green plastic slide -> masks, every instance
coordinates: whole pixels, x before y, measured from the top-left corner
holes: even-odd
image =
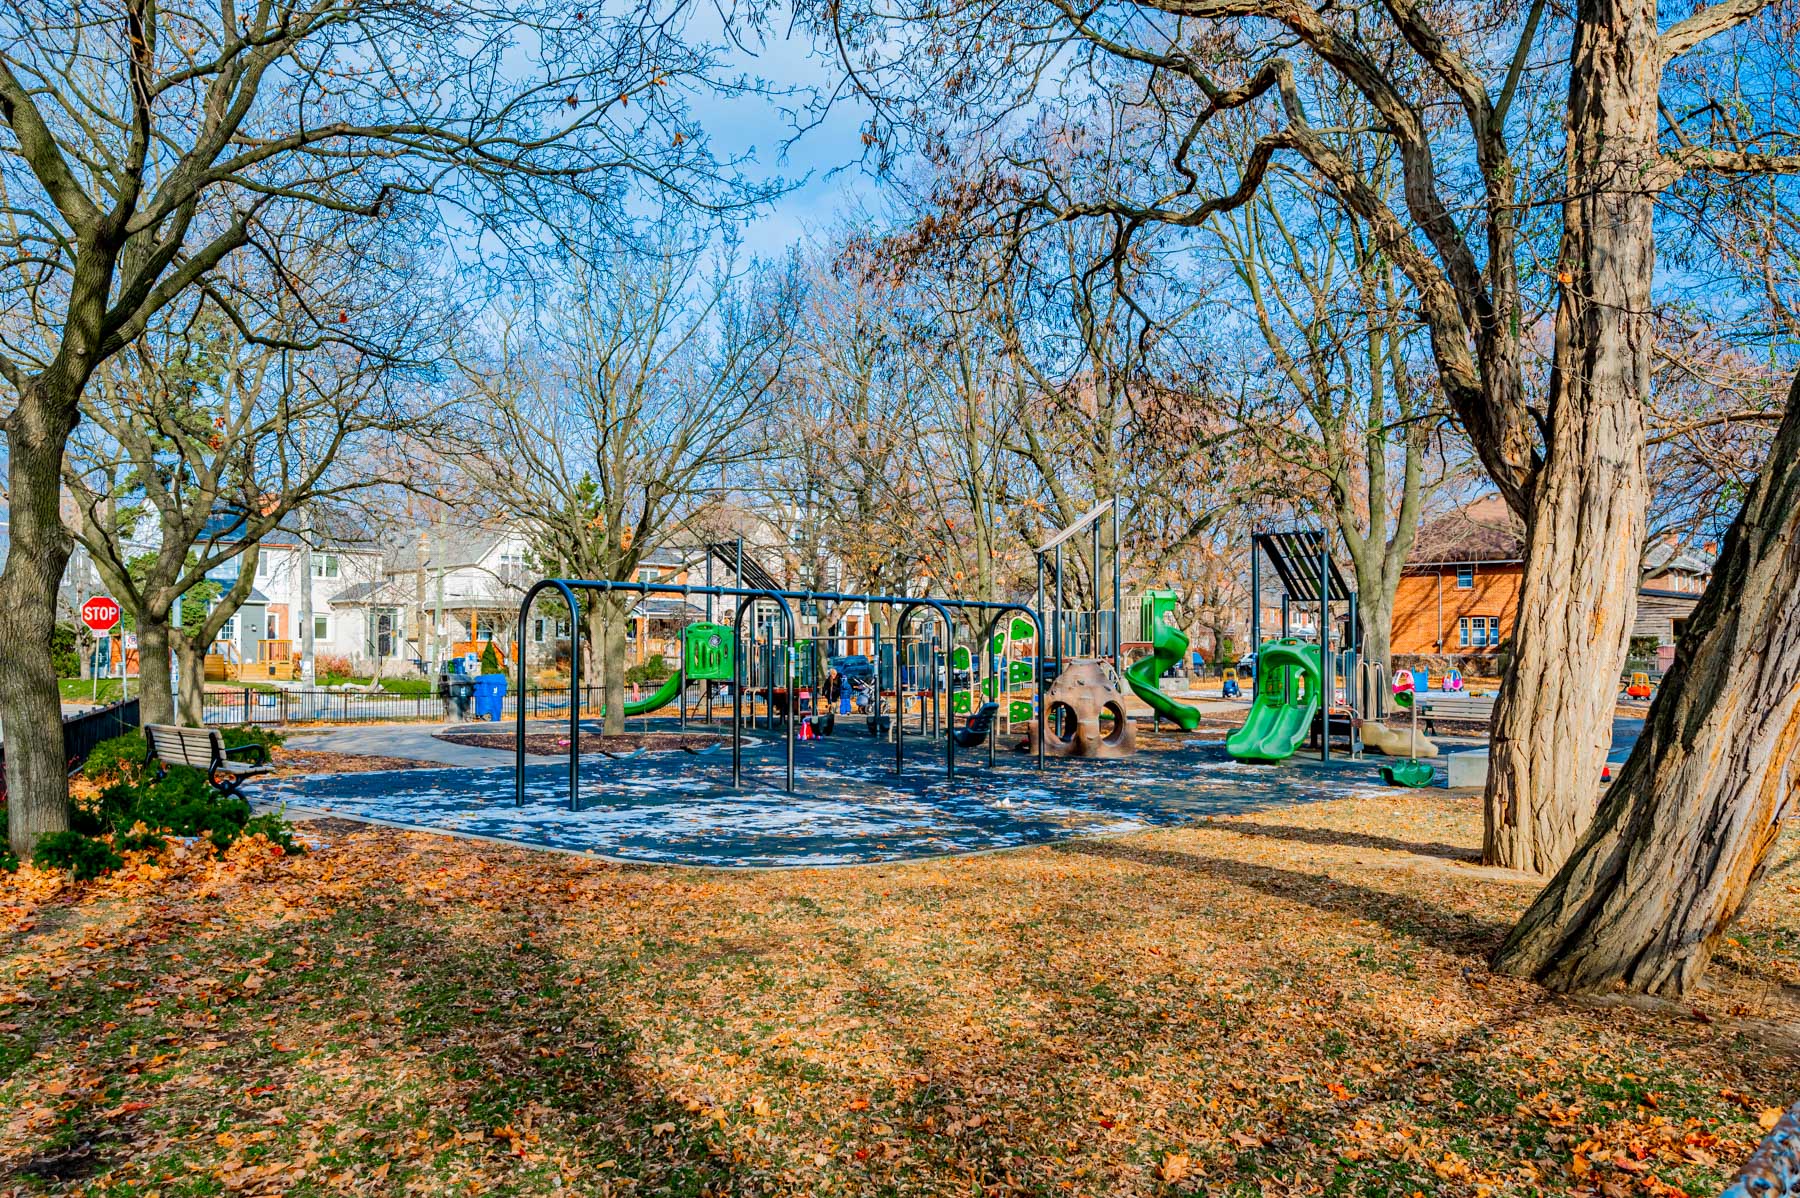
[[[1151,592],[1144,600],[1152,635],[1152,654],[1126,668],[1124,677],[1134,693],[1162,717],[1170,720],[1186,731],[1193,731],[1200,719],[1199,709],[1174,700],[1157,685],[1160,679],[1189,649],[1188,637],[1172,622],[1175,596],[1173,592]],[[1163,606],[1158,596],[1167,596],[1167,605]]]
[[[1318,647],[1291,638],[1263,643],[1257,654],[1255,679],[1256,693],[1244,726],[1226,738],[1226,748],[1232,757],[1241,761],[1275,762],[1287,759],[1306,741],[1319,704],[1322,682]]]
[[[684,674],[680,671],[676,671],[651,695],[637,702],[625,702],[624,707],[625,716],[632,717],[646,715],[659,709],[674,701],[679,694],[684,683]],[[604,704],[600,715],[604,717]]]

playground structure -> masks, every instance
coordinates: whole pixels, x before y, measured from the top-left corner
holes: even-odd
[[[1044,696],[1045,718],[1028,726],[1031,746],[1054,757],[1120,758],[1130,756],[1136,749],[1135,724],[1127,717],[1115,675],[1106,660],[1089,658],[1070,661]]]
[[[1049,753],[1060,756],[1120,757],[1135,751],[1135,732],[1125,710],[1122,683],[1151,707],[1153,722],[1166,717],[1185,730],[1192,730],[1199,722],[1199,710],[1174,700],[1159,685],[1161,677],[1187,653],[1188,639],[1173,622],[1177,598],[1171,591],[1153,591],[1143,596],[1142,610],[1152,652],[1126,669],[1120,617],[1121,596],[1119,518],[1116,500],[1105,500],[1035,549],[1037,610],[1044,612],[1051,639],[1035,665],[1054,680],[1044,700],[1053,709],[1034,736],[1034,744],[1050,740]],[[1079,548],[1075,538],[1085,532],[1088,537],[1088,607],[1068,607],[1068,547]],[[1102,538],[1102,517],[1109,519],[1110,536]]]
[[[1340,710],[1351,739],[1351,757],[1360,757],[1358,686],[1339,699],[1337,678],[1360,681],[1356,594],[1335,565],[1327,535],[1319,529],[1253,533],[1251,564],[1251,642],[1257,646],[1252,704],[1244,725],[1227,739],[1228,753],[1241,761],[1276,762],[1292,757],[1317,731],[1321,761],[1330,761],[1333,709]],[[1263,562],[1266,557],[1281,586],[1281,636],[1266,642],[1262,638]],[[1316,606],[1318,640],[1312,643],[1295,635],[1293,615],[1300,606]],[[1337,640],[1342,649],[1333,653],[1334,602],[1346,607],[1345,634]]]
[[[1182,661],[1189,649],[1189,640],[1174,621],[1178,598],[1174,591],[1151,589],[1141,599],[1142,626],[1150,638],[1151,654],[1126,668],[1124,675],[1133,692],[1153,710],[1153,721],[1168,718],[1184,731],[1192,731],[1198,726],[1200,713],[1196,708],[1176,701],[1161,689],[1160,680],[1176,664]]]
[[[722,597],[738,600],[731,625],[705,622],[701,642],[709,655],[705,664],[690,655],[692,645],[684,628],[682,669],[655,694],[635,705],[640,714],[679,700],[684,726],[686,680],[730,666],[732,786],[742,786],[742,734],[746,723],[743,699],[758,681],[745,679],[746,646],[767,665],[760,688],[768,697],[768,720],[781,725],[785,754],[785,791],[795,791],[795,741],[799,713],[798,638],[793,604],[847,603],[898,608],[894,639],[897,663],[905,664],[910,620],[926,608],[937,616],[945,646],[954,643],[956,624],[952,610],[987,619],[980,643],[988,644],[1002,621],[1019,613],[1032,624],[1034,643],[1043,643],[1041,620],[1035,610],[1022,604],[905,596],[783,590],[777,588],[569,579],[540,579],[525,592],[519,612],[520,627],[526,623],[538,594],[553,590],[561,595],[570,612],[570,694],[580,695],[581,628],[579,592],[703,597],[711,604]],[[568,807],[579,811],[581,714],[579,702],[571,701],[568,714]],[[925,653],[933,709],[947,716],[953,709],[954,672],[936,669],[929,648]],[[522,704],[516,714],[515,806],[525,806],[525,712]],[[890,714],[896,774],[904,770],[905,739],[898,711]],[[945,778],[954,778],[959,737],[943,734]],[[1035,710],[1041,726],[1044,708],[1041,670],[1037,673]],[[766,602],[780,621],[758,621],[754,608]],[[876,685],[873,724],[883,728],[880,685]],[[989,766],[994,762],[990,719],[987,740]],[[775,704],[775,697],[784,691],[797,701]],[[1042,770],[1044,754],[1040,746],[1035,765]],[[518,685],[524,689],[523,662]],[[816,643],[809,652],[816,662]]]

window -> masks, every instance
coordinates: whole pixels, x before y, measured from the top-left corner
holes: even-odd
[[[556,639],[567,639],[570,635],[570,622],[565,618],[552,619],[544,617],[535,617],[533,623],[533,642],[540,644],[544,643],[547,636]]]
[[[1474,567],[1470,565],[1457,566],[1456,587],[1463,590],[1474,589]]]
[[[497,619],[493,614],[487,614],[477,613],[474,629],[474,639],[478,641],[490,641],[496,637],[498,628]]]
[[[338,555],[332,554],[313,554],[312,559],[312,574],[314,578],[329,579],[339,578],[340,567]]]
[[[315,641],[330,641],[330,615],[316,614],[313,617],[313,635]]]
[[[216,639],[226,641],[235,641],[237,637],[237,616],[233,615],[225,620],[218,631]]]
[[[265,580],[269,576],[271,565],[271,555],[259,551],[257,556],[255,568],[255,578],[259,581]]]
[[[1458,627],[1459,647],[1464,648],[1483,649],[1499,646],[1501,638],[1499,617],[1472,616],[1459,618]]]

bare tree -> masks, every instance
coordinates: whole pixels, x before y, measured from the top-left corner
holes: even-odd
[[[67,820],[57,696],[49,649],[55,592],[71,548],[58,508],[63,452],[90,377],[147,330],[158,313],[209,282],[226,258],[250,249],[280,262],[265,225],[281,210],[310,206],[374,221],[413,201],[462,218],[503,245],[542,234],[531,222],[538,191],[580,189],[614,207],[633,179],[730,203],[680,101],[685,89],[714,73],[717,47],[678,40],[680,0],[642,0],[613,14],[530,0],[274,0],[245,8],[212,0],[125,0],[109,5],[24,0],[0,9],[0,376],[12,397],[6,413],[11,539],[0,587],[0,713],[8,732],[6,763],[12,843],[22,852]],[[355,336],[318,310],[317,329],[291,341],[296,350]],[[276,281],[304,306],[307,296],[277,270]],[[212,297],[234,312],[257,297]]]
[[[1265,361],[1251,376],[1269,379],[1267,387],[1251,386],[1245,409],[1246,439],[1258,442],[1255,457],[1288,478],[1292,501],[1321,515],[1343,538],[1355,573],[1364,655],[1389,663],[1394,600],[1428,495],[1442,475],[1430,473],[1432,440],[1444,417],[1434,383],[1416,368],[1411,290],[1374,245],[1360,219],[1303,187],[1270,183],[1249,205],[1217,217],[1213,225],[1224,255],[1247,298],[1248,320],[1259,336]]]
[[[1591,816],[1611,722],[1612,687],[1635,611],[1636,554],[1617,550],[1644,540],[1646,497],[1643,403],[1649,387],[1657,195],[1697,173],[1787,172],[1797,168],[1780,72],[1757,94],[1709,95],[1742,85],[1738,72],[1700,69],[1709,45],[1726,55],[1736,32],[1771,7],[1772,0],[1724,0],[1660,28],[1655,0],[1581,0],[1567,15],[1542,0],[1524,5],[1314,5],[1294,0],[1123,0],[1094,7],[1058,0],[1015,6],[968,0],[947,4],[871,0],[810,8],[880,109],[869,139],[884,151],[908,125],[968,163],[948,197],[956,212],[1004,229],[1092,219],[1112,233],[1119,262],[1150,227],[1195,227],[1254,196],[1278,155],[1299,157],[1357,217],[1415,290],[1445,395],[1491,478],[1526,527],[1526,565],[1514,651],[1495,719],[1483,854],[1490,863],[1549,873],[1564,860]],[[1041,121],[1007,144],[1008,114],[1046,95],[1071,61],[1084,68],[1112,121],[1137,133],[1130,157],[1092,169],[1063,126]],[[1227,173],[1202,170],[1195,149],[1216,119],[1250,113],[1259,129],[1249,153]],[[1374,114],[1372,125],[1335,126],[1314,120],[1319,77],[1351,87]],[[1345,145],[1370,136],[1391,144],[1402,182],[1391,195],[1373,183]],[[1541,391],[1528,388],[1526,367],[1539,306],[1553,307],[1549,374]],[[1666,70],[1688,115],[1679,116],[1663,91]]]
[[[170,652],[179,663],[181,719],[198,726],[202,719],[204,655],[254,587],[259,540],[304,506],[327,523],[349,521],[348,508],[391,489],[395,478],[424,483],[408,445],[431,440],[436,422],[433,402],[408,375],[421,337],[435,333],[440,321],[426,318],[429,292],[416,273],[376,270],[375,246],[348,253],[328,238],[293,247],[284,269],[309,276],[313,295],[397,326],[378,356],[337,344],[297,354],[279,345],[306,317],[277,303],[244,334],[213,300],[197,293],[191,312],[172,305],[126,351],[101,364],[83,397],[84,416],[65,454],[63,477],[77,512],[72,532],[135,621],[143,686],[142,713],[147,722],[172,722]],[[211,606],[184,604],[180,625],[170,623],[175,604],[236,559],[237,578]],[[254,286],[255,263],[226,264],[214,285]]]
[[[709,502],[721,472],[766,453],[763,400],[783,368],[793,319],[791,282],[779,271],[757,268],[741,278],[704,279],[704,247],[665,238],[660,251],[647,254],[624,250],[568,266],[534,312],[503,323],[486,358],[465,357],[460,366],[488,448],[475,465],[482,486],[531,529],[543,555],[579,577],[633,582],[640,562]],[[623,731],[627,596],[601,596],[582,613],[587,631],[599,634],[608,732]]]

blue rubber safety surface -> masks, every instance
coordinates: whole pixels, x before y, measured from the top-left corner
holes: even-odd
[[[984,749],[959,754],[956,778],[944,778],[942,741],[909,738],[904,774],[893,774],[893,746],[841,728],[837,736],[796,744],[796,794],[785,793],[781,744],[745,741],[743,789],[732,789],[729,747],[694,753],[679,749],[614,759],[592,754],[582,757],[581,811],[568,811],[566,765],[527,765],[525,807],[514,807],[514,770],[509,766],[312,775],[272,780],[258,788],[257,799],[341,815],[646,863],[711,867],[809,867],[863,864],[991,850],[1184,823],[1204,817],[1377,791],[1379,760],[1337,770],[1234,762],[1218,740],[1193,737],[1174,750],[1145,750],[1126,760],[1048,760],[1041,775],[1028,755],[999,750],[990,769]]]

